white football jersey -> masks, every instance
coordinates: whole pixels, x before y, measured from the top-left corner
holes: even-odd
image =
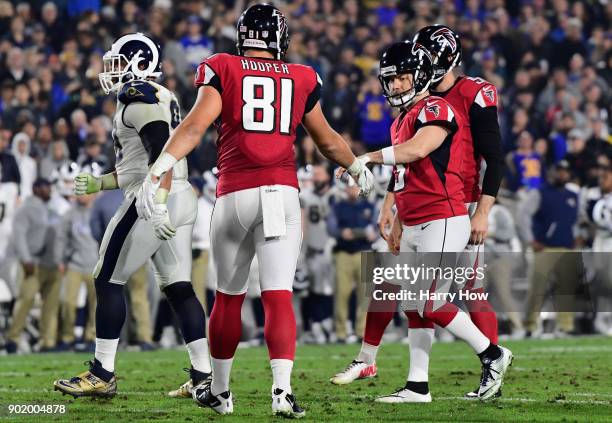
[[[116,156],[116,170],[119,187],[126,190],[126,192],[137,190],[140,186],[149,169],[149,157],[138,132],[148,123],[161,120],[168,123],[170,132],[179,124],[181,120],[179,104],[174,94],[163,86],[151,81],[136,80],[127,83],[122,86],[118,95],[117,110],[113,120],[113,130],[112,134]],[[186,159],[181,159],[173,168],[173,180],[186,180],[188,175]]]

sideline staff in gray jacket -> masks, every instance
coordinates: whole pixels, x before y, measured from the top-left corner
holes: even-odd
[[[95,320],[96,298],[93,276],[93,271],[98,259],[98,245],[92,234],[90,223],[91,207],[96,195],[84,195],[76,197],[70,210],[63,216],[61,224],[57,231],[56,248],[66,268],[66,275],[63,292],[61,308],[61,341],[67,345],[73,344],[75,340],[74,330],[76,315],[78,294],[82,283],[86,282],[88,307],[88,316],[84,336],[84,342],[92,344],[95,340]]]
[[[57,335],[57,319],[59,304],[59,295],[61,285],[57,266],[47,267],[44,259],[53,253],[48,241],[52,236],[54,216],[47,204],[51,197],[51,185],[46,179],[37,178],[32,187],[34,195],[27,198],[15,213],[14,226],[11,245],[13,255],[19,260],[23,274],[19,279],[19,295],[13,311],[11,326],[7,334],[8,341],[6,345],[7,352],[12,353],[16,352],[18,342],[37,293],[41,293],[43,303],[40,324],[42,342],[41,346],[44,351],[55,347]]]

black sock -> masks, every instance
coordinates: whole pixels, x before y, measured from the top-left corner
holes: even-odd
[[[419,382],[407,381],[405,387],[405,389],[407,389],[417,393],[420,394],[424,395],[429,393],[428,382]]]
[[[163,290],[168,299],[171,307],[178,319],[183,337],[186,344],[199,339],[205,338],[206,334],[206,327],[204,310],[201,304],[197,298],[190,282],[177,282],[168,286]]]
[[[112,283],[105,279],[96,278],[95,285],[97,301],[95,316],[96,322],[96,337],[104,339],[119,339],[122,327],[126,318],[126,304],[123,285]]]
[[[198,384],[210,376],[210,373],[206,373],[199,371],[196,370],[192,368],[190,368],[190,376],[192,380],[194,386]]]
[[[96,376],[97,377],[108,383],[112,378],[114,375],[113,371],[112,373],[103,368],[101,363],[96,359],[94,359],[93,363],[90,367],[90,372]]]
[[[478,354],[479,359],[480,357],[481,362],[486,359],[492,361],[497,359],[501,356],[502,352],[500,348],[497,345],[490,343],[488,347],[482,352]]]

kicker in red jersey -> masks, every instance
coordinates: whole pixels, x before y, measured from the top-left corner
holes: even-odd
[[[304,114],[309,112],[316,104],[320,96],[321,80],[311,67],[269,59],[219,54],[210,57],[200,64],[196,73],[195,86],[209,85],[218,90],[221,95],[223,106],[218,127],[219,137],[217,142],[219,178],[217,189],[217,197],[233,192],[260,186],[277,184],[298,187],[294,154],[294,144],[297,126],[301,124]]]
[[[418,101],[410,110],[402,112],[391,126],[392,144],[397,145],[409,141],[422,126],[436,125],[449,129],[450,133],[439,147],[423,159],[404,165],[394,166],[395,186],[395,199],[400,218],[403,224],[410,226],[434,220],[467,214],[464,202],[463,185],[461,175],[461,168],[464,152],[463,133],[465,126],[461,118],[445,100],[439,97],[431,96]]]
[[[474,144],[470,130],[470,109],[474,106],[484,108],[497,106],[497,92],[495,87],[487,81],[480,78],[466,77],[459,77],[451,89],[444,93],[436,93],[444,98],[453,107],[457,114],[466,125],[466,130],[463,131],[465,147],[465,155],[462,168],[462,172],[464,185],[464,191],[466,202],[477,202],[480,196],[480,188],[479,184],[480,178],[481,158],[480,154],[476,153],[474,148]]]

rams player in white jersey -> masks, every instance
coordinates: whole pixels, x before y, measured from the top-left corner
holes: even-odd
[[[180,122],[180,109],[174,94],[153,80],[161,75],[161,60],[159,48],[151,39],[140,33],[131,33],[123,36],[114,42],[110,50],[103,56],[104,72],[98,76],[105,93],[117,93],[117,109],[113,121],[113,139],[117,158],[115,171],[98,177],[85,173],[75,177],[75,194],[81,195],[119,188],[125,191],[125,199],[106,229],[100,248],[100,257],[94,272],[97,299],[95,359],[89,362],[89,369],[76,377],[54,381],[55,389],[75,397],[86,396],[112,397],[116,394],[115,359],[120,333],[127,314],[123,287],[131,275],[151,258],[155,266],[155,277],[161,289],[166,295],[178,319],[191,361],[191,381],[185,385],[198,384],[210,378],[210,366],[207,341],[205,337],[205,315],[191,285],[191,235],[197,212],[197,199],[188,181],[186,160],[180,160],[163,180],[164,189],[156,196],[152,219],[146,221],[138,218],[135,195],[149,169],[162,150],[172,131]]]

